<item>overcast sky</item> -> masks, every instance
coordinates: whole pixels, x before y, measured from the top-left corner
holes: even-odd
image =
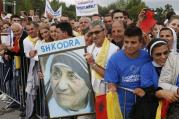
[[[177,14],[179,14],[179,7],[177,7],[177,4],[179,6],[179,0],[141,0],[143,1],[147,4],[146,5],[150,7],[150,8],[154,8],[154,9],[158,7],[163,7],[164,9],[164,7],[167,3],[172,5]],[[116,1],[118,0],[95,0],[96,2],[102,6],[107,6],[107,5]],[[61,3],[63,1],[64,2],[68,5],[71,4],[75,4],[75,0],[59,0]]]
[[[162,7],[163,9],[165,5],[168,4],[172,5],[172,6],[177,14],[179,14],[179,6],[178,8],[179,4],[179,0],[143,0],[146,4],[148,6],[152,8],[157,8]]]

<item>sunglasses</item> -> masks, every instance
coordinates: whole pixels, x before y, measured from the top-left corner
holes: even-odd
[[[105,30],[103,28],[102,30],[94,31],[95,32],[90,32],[89,35],[93,35],[93,34],[97,35],[101,32]]]
[[[170,52],[169,51],[165,51],[161,53],[155,53],[153,54],[157,57],[159,57],[163,55],[167,56]]]

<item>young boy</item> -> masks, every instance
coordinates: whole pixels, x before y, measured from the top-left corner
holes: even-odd
[[[133,90],[138,87],[140,86],[139,73],[141,68],[146,62],[150,61],[150,57],[149,57],[148,53],[143,50],[141,50],[142,42],[142,32],[139,27],[134,26],[130,26],[125,30],[124,35],[124,46],[123,44],[124,49],[119,51],[111,57],[107,65],[107,67],[105,71],[105,81],[109,83],[108,86],[109,91],[117,91],[118,93],[121,110],[125,119],[127,119],[132,106],[134,104],[135,100],[135,95]]]

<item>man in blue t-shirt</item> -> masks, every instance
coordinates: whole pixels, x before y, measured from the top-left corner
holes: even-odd
[[[134,104],[135,100],[135,95],[133,90],[138,87],[140,86],[139,73],[141,68],[146,62],[150,61],[150,57],[149,57],[148,53],[143,50],[141,50],[142,42],[142,33],[141,29],[135,26],[130,26],[125,30],[124,35],[124,46],[123,44],[124,49],[113,55],[110,59],[107,65],[107,67],[105,71],[105,81],[109,83],[108,86],[109,91],[117,91],[118,93],[121,110],[125,119],[127,119],[132,106]]]

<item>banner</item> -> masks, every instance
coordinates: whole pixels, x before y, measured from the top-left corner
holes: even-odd
[[[93,0],[84,0],[82,1],[76,1],[76,16],[90,16],[94,14],[98,14],[98,7],[95,1]]]
[[[85,41],[83,36],[78,36],[80,37],[75,37],[67,39],[61,40],[56,41],[47,43],[40,44],[37,46],[38,52],[39,57],[41,55],[53,53],[57,52],[61,52],[65,50],[69,50],[75,48],[85,47]]]
[[[62,7],[60,5],[59,9],[55,12],[53,10],[51,7],[51,6],[48,0],[46,0],[45,13],[44,17],[45,16],[46,18],[48,13],[49,14],[56,17],[61,17],[62,13]]]
[[[77,115],[94,114],[95,111],[94,106],[94,94],[92,90],[92,87],[90,77],[90,71],[86,61],[84,57],[85,52],[85,48],[82,41],[78,38],[70,38],[72,39],[67,39],[65,40],[52,42],[54,48],[58,48],[58,49],[58,51],[54,50],[53,52],[51,45],[48,50],[48,48],[44,50],[43,48],[39,47],[39,50],[43,50],[45,51],[41,54],[45,54],[46,55],[41,55],[39,56],[42,72],[44,76],[44,81],[43,79],[44,84],[49,113],[50,114],[50,118],[56,118],[73,116]],[[67,45],[61,45],[61,50],[58,45],[62,43]],[[47,44],[43,46],[48,46]],[[76,46],[75,44],[74,42],[76,42]],[[85,41],[84,38],[83,41]]]

